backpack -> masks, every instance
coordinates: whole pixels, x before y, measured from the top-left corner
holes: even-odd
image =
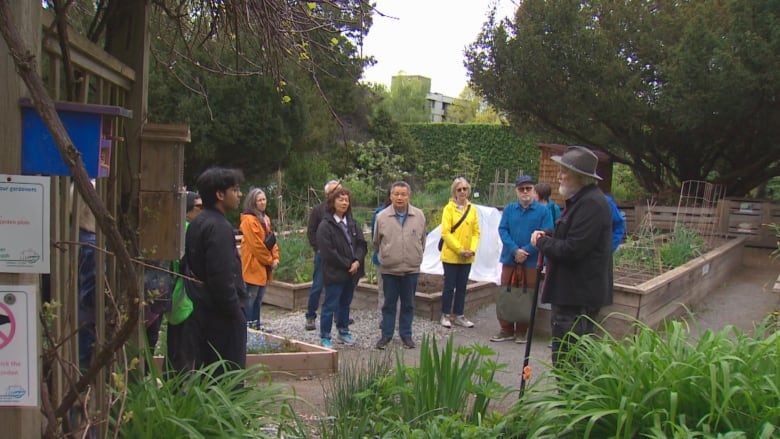
[[[187,294],[183,278],[177,276],[175,282],[170,303],[170,308],[166,316],[169,324],[174,325],[180,324],[190,316],[193,310],[193,303],[191,299]],[[182,273],[181,260],[175,260],[172,265],[172,271],[178,274]],[[189,225],[189,221],[185,225],[185,232]]]

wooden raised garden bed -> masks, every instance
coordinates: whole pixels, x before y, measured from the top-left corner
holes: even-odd
[[[311,288],[312,282],[296,283],[290,283],[273,280],[267,287],[263,299],[263,303],[273,305],[283,309],[291,310],[306,309],[308,305],[308,299]]]
[[[262,364],[266,366],[269,371],[289,373],[299,377],[315,376],[332,374],[338,372],[338,351],[295,340],[286,339],[270,334],[262,334],[272,343],[284,345],[289,352],[282,352],[247,354],[247,367]],[[162,368],[164,357],[157,355],[154,359],[158,371]]]
[[[311,287],[311,282],[295,284],[277,281],[272,281],[267,288],[263,301],[268,304],[289,310],[299,310],[307,308],[309,292]],[[418,290],[415,295],[415,314],[421,317],[433,320],[439,319],[441,315],[441,280],[442,276],[421,274],[418,283]],[[470,315],[477,310],[494,302],[495,284],[490,282],[471,282],[467,288],[465,313]],[[377,309],[377,285],[364,282],[360,282],[355,289],[352,305],[352,309]],[[321,297],[321,302],[324,298],[324,293]]]
[[[441,315],[441,292],[442,276],[421,274],[418,283],[418,288],[415,294],[415,315],[432,320],[438,320]],[[491,282],[473,282],[468,284],[465,303],[465,315],[472,315],[479,309],[494,302],[495,284]],[[356,288],[353,300],[353,308],[364,309],[376,309],[378,305],[377,300],[377,285],[360,282]]]
[[[634,318],[653,328],[657,328],[664,320],[680,316],[686,313],[686,308],[699,302],[718,285],[728,280],[732,272],[742,265],[743,253],[746,237],[732,237],[712,250],[678,267],[636,285],[628,285],[615,282],[613,304],[601,310],[600,318],[604,319],[602,325],[614,336],[619,337],[625,335],[630,329]],[[539,307],[535,329],[538,333],[550,335],[550,323],[549,310]]]

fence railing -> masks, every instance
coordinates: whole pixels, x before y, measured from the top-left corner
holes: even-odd
[[[774,223],[780,225],[780,203],[766,200],[736,199],[721,199],[715,208],[664,206],[641,204],[619,204],[618,207],[625,217],[627,233],[633,234],[638,232],[644,218],[649,215],[653,228],[663,231],[670,231],[674,229],[675,224],[693,225],[700,229],[711,230],[724,234],[747,237],[746,244],[757,247],[776,248],[778,244],[778,239],[773,229],[767,225]]]

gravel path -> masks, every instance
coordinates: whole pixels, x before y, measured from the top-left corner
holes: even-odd
[[[264,305],[261,312],[263,324],[272,334],[320,346],[319,325],[319,317],[317,321],[317,329],[312,331],[305,330],[305,311],[290,311],[272,306]],[[357,310],[353,309],[350,316],[355,322],[349,327],[355,343],[352,347],[337,343],[335,336],[337,332],[334,324],[331,332],[333,337],[333,348],[340,350],[346,349],[355,350],[374,350],[374,345],[380,337],[380,332],[379,328],[381,317],[377,310]],[[451,329],[442,327],[439,323],[415,316],[412,327],[413,338],[418,347],[424,334],[432,335],[439,339],[444,339],[454,332],[469,331],[465,328],[455,327]],[[401,343],[397,331],[397,322],[396,331],[392,345],[400,347]]]

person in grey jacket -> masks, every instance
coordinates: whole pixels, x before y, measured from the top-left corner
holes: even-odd
[[[374,248],[377,252],[380,264],[384,290],[384,303],[382,307],[381,337],[376,344],[376,349],[384,349],[392,339],[395,327],[397,303],[400,299],[400,314],[398,318],[398,331],[404,346],[409,349],[416,347],[412,337],[412,324],[414,313],[414,297],[426,239],[426,218],[421,210],[409,204],[411,189],[407,182],[399,181],[392,184],[390,193],[391,205],[377,214],[373,239]]]
[[[612,217],[610,208],[603,193],[595,183],[602,178],[596,174],[598,158],[591,150],[580,146],[570,146],[563,155],[551,157],[561,166],[558,175],[560,193],[567,198],[565,208],[554,230],[533,231],[530,242],[543,253],[549,264],[542,294],[542,303],[551,303],[551,327],[553,339],[552,365],[565,360],[570,349],[569,334],[584,335],[594,332],[594,322],[601,308],[612,303],[613,295],[612,238]]]

